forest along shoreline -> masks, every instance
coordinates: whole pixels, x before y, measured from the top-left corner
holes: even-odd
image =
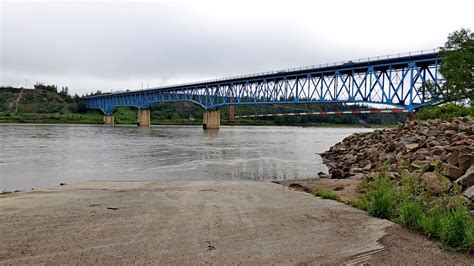
[[[376,130],[368,133],[356,133],[339,142],[321,155],[329,170],[329,174],[320,172],[316,178],[276,182],[323,198],[337,200],[364,210],[377,217],[389,219],[406,227],[424,233],[434,239],[440,239],[443,246],[451,250],[463,252],[474,252],[474,118],[454,118],[447,120],[412,121],[402,124],[393,129]]]

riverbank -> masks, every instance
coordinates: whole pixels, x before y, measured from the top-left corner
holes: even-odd
[[[14,124],[18,123],[27,124],[86,124],[99,125],[103,124],[103,115],[97,112],[79,113],[67,113],[63,114],[59,113],[54,114],[32,113],[26,113],[18,115],[10,115],[0,112],[0,124]],[[383,127],[388,128],[393,128],[397,126],[396,124],[390,125],[368,124],[363,123],[357,124],[317,123],[308,123],[304,124],[298,123],[291,125],[285,125],[276,123],[276,121],[268,120],[244,119],[239,119],[235,121],[221,120],[221,125],[234,126],[287,126],[310,127],[333,127],[338,128],[349,127],[356,128],[360,127],[371,128],[379,128]],[[155,119],[152,117],[151,121],[152,125],[202,125],[202,119],[175,119],[165,120]],[[131,113],[127,112],[122,112],[115,115],[115,125],[137,125],[137,120],[135,112]]]
[[[422,236],[403,229],[389,221],[371,217],[359,210],[335,201],[324,200],[269,182],[241,181],[176,181],[172,182],[90,182],[34,191],[15,193],[0,197],[0,264],[131,264],[204,264],[208,263],[223,264],[241,263],[246,264],[333,264],[366,263],[379,264],[389,262],[393,264],[449,264],[468,265],[472,263],[472,258],[466,255],[445,252]]]
[[[335,200],[348,204],[349,204],[358,198],[361,194],[359,191],[360,180],[352,179],[338,179],[316,178],[308,178],[306,179],[295,179],[291,180],[273,181],[276,183],[300,191],[312,194],[313,195],[318,191],[326,191],[335,196]]]
[[[359,195],[345,202],[362,209],[377,217],[389,219],[411,229],[424,233],[433,238],[441,240],[445,248],[458,251],[473,251],[474,244],[474,120],[467,118],[456,118],[445,120],[416,121],[400,125],[397,129],[387,130],[379,130],[369,133],[360,133],[349,136],[320,155],[329,168],[329,174],[320,173],[320,177],[354,180],[359,183],[356,190]],[[318,188],[311,183],[302,182],[295,184],[291,183],[286,185],[297,187],[301,190],[311,192]],[[338,191],[332,187],[326,186],[324,193],[320,195],[338,200]],[[330,184],[340,182],[333,179],[324,182]]]
[[[368,133],[359,133],[351,135],[335,145],[321,155],[329,170],[329,177],[335,178],[372,179],[382,175],[390,179],[394,186],[401,186],[407,177],[421,180],[424,190],[432,197],[441,196],[454,190],[462,193],[467,202],[471,201],[470,207],[474,207],[474,119],[464,118],[444,120],[416,121],[400,125],[397,129],[383,130],[378,130]]]

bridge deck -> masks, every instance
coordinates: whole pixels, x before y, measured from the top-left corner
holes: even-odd
[[[155,104],[163,102],[172,102],[185,101],[192,102],[209,111],[231,105],[258,104],[292,103],[292,104],[329,102],[352,103],[385,104],[412,111],[424,106],[442,93],[438,75],[441,59],[436,50],[430,50],[413,53],[378,57],[361,60],[349,61],[261,73],[161,87],[144,90],[96,95],[85,98],[88,108],[97,108],[102,110],[104,114],[111,115],[118,106],[134,106],[140,109],[148,109]],[[434,84],[435,91],[427,89],[427,83]]]
[[[292,69],[282,70],[260,73],[239,76],[191,83],[179,84],[125,92],[115,93],[104,93],[99,95],[84,97],[86,98],[103,97],[113,95],[130,95],[139,92],[146,92],[159,90],[166,91],[199,86],[214,86],[225,83],[240,83],[244,81],[255,80],[266,80],[279,81],[288,77],[306,75],[309,73],[332,73],[337,70],[342,74],[361,73],[366,72],[368,67],[373,67],[375,71],[386,71],[389,69],[401,69],[406,67],[409,62],[416,62],[418,66],[423,67],[435,64],[440,61],[436,48],[435,50],[422,51],[413,53],[382,56],[372,58],[341,62],[330,64],[324,64],[316,66],[311,66]]]

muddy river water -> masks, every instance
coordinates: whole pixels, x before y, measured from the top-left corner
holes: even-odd
[[[371,130],[362,128],[313,128],[291,127],[236,127],[224,126],[218,131],[204,131],[200,126],[153,126],[149,128],[142,128],[134,126],[120,126],[110,127],[95,125],[41,125],[5,124],[0,126],[0,190],[21,190],[42,187],[57,186],[61,183],[73,183],[91,180],[275,180],[314,177],[320,171],[327,171],[318,153],[322,152],[352,133]]]

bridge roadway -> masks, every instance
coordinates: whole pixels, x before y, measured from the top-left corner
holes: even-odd
[[[86,107],[100,109],[104,114],[104,123],[108,125],[114,125],[113,113],[118,106],[132,106],[138,108],[138,125],[143,126],[150,126],[150,108],[156,103],[188,101],[198,105],[205,109],[203,116],[203,129],[218,129],[220,125],[220,114],[219,109],[227,106],[255,104],[289,104],[334,103],[376,104],[389,105],[410,112],[415,111],[429,104],[435,103],[435,99],[442,98],[439,68],[441,61],[437,50],[425,50],[411,53],[382,56],[372,58],[269,72],[191,83],[134,91],[104,94],[85,97]],[[428,83],[432,84],[429,89]]]

